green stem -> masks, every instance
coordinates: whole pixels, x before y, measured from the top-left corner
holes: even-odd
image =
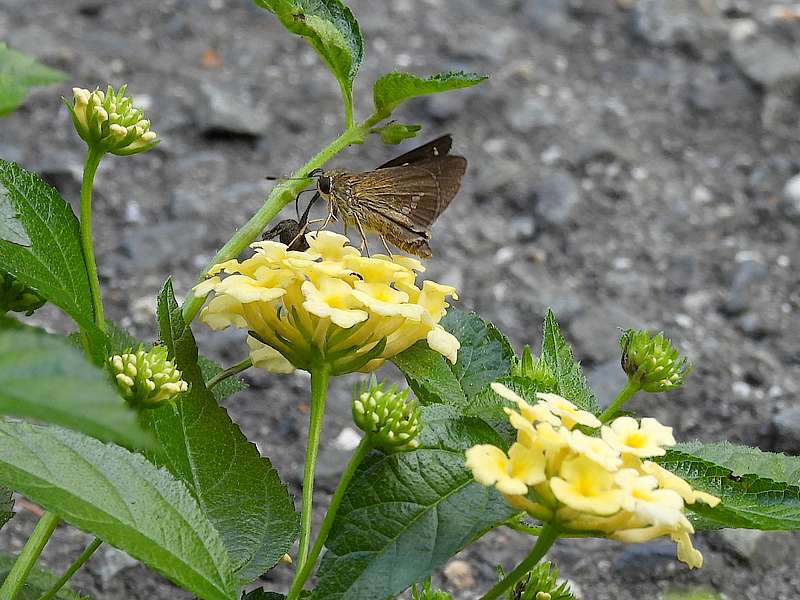
[[[629,379],[617,395],[613,402],[601,413],[599,420],[603,423],[607,423],[618,412],[619,408],[637,392],[640,390],[640,385]]]
[[[103,152],[89,147],[86,158],[84,167],[80,198],[80,223],[81,245],[88,274],[94,312],[95,323],[101,331],[105,331],[105,323],[101,292],[94,253],[92,230],[92,195],[94,178],[98,167],[103,156]]]
[[[320,436],[322,427],[330,373],[329,365],[322,363],[317,363],[311,367],[311,400],[309,428],[305,460],[302,495],[301,526],[299,545],[297,557],[297,570],[301,571],[306,563],[310,541],[314,479],[315,468],[318,454]]]
[[[498,598],[531,570],[542,558],[555,541],[559,535],[559,530],[550,523],[542,527],[541,532],[534,547],[529,554],[512,572],[507,575],[485,594],[479,600],[495,600]]]
[[[61,589],[92,555],[98,549],[102,542],[99,538],[95,538],[89,546],[87,546],[81,554],[70,566],[46,593],[39,598],[39,600],[50,600],[54,598]]]
[[[537,537],[541,536],[544,527],[538,526],[530,526],[515,520],[506,522],[505,525],[511,529],[525,534]],[[581,538],[598,537],[595,532],[582,532],[576,531],[572,532],[566,531],[561,531],[558,537],[567,538]]]
[[[21,590],[30,572],[59,522],[59,517],[50,512],[45,512],[38,522],[0,588],[0,600],[13,600]]]
[[[206,388],[210,390],[211,389],[222,381],[239,373],[251,367],[253,363],[250,357],[220,372],[209,380],[206,384]]]
[[[286,600],[297,600],[305,582],[308,578],[320,554],[332,527],[339,507],[350,482],[358,467],[371,449],[369,438],[365,436],[357,447],[340,479],[312,549],[302,568],[298,567]]]
[[[202,281],[211,267],[219,263],[236,257],[261,234],[268,224],[284,206],[291,202],[302,189],[308,185],[307,174],[323,165],[334,156],[352,144],[363,142],[369,130],[369,120],[363,124],[350,127],[301,167],[294,172],[291,177],[300,179],[290,179],[278,185],[273,189],[260,209],[233,236],[217,253],[202,272],[198,281]],[[185,299],[182,310],[184,319],[187,324],[194,319],[204,302],[204,298],[197,298],[191,291]]]

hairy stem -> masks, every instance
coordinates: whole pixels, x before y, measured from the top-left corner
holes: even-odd
[[[80,555],[45,594],[40,597],[39,600],[52,600],[62,588],[93,554],[103,542],[99,538],[95,538],[90,545],[86,547]]]
[[[59,522],[59,517],[47,510],[41,517],[17,558],[0,589],[0,600],[13,600],[21,590],[30,572]]]
[[[330,373],[330,367],[323,363],[318,363],[311,368],[311,400],[309,428],[304,469],[301,515],[301,527],[299,545],[297,557],[297,572],[303,571],[307,558],[310,542],[314,478],[320,438],[322,427]]]
[[[95,323],[101,331],[105,331],[105,323],[102,299],[93,246],[92,225],[92,195],[94,178],[98,167],[103,156],[103,152],[90,148],[87,153],[83,174],[80,197],[80,230],[81,244],[85,263],[88,273]]]
[[[530,571],[542,558],[555,541],[559,535],[559,530],[552,525],[548,524],[542,527],[540,534],[534,547],[529,554],[512,572],[508,574],[486,593],[482,596],[480,600],[495,600],[500,597],[510,588]]]
[[[622,405],[634,395],[640,388],[639,384],[633,382],[629,379],[617,395],[613,402],[603,411],[599,417],[599,419],[602,423],[606,423],[614,417]]]
[[[228,378],[236,375],[252,366],[252,360],[248,357],[242,361],[220,372],[209,380],[206,384],[206,388],[210,390],[211,389],[218,384]]]
[[[312,549],[301,569],[299,566],[286,600],[297,600],[320,554],[335,520],[336,514],[351,480],[358,467],[369,452],[371,448],[368,438],[364,437],[354,452],[347,466],[340,479]]]

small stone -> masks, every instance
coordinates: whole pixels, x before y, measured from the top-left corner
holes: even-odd
[[[465,108],[466,100],[466,94],[441,93],[432,95],[427,98],[426,107],[428,114],[434,119],[441,122],[449,120],[463,113]]]
[[[527,134],[542,128],[553,126],[559,124],[559,119],[553,108],[554,104],[551,100],[535,96],[523,96],[508,107],[505,114],[507,120],[512,130],[519,133]]]
[[[747,382],[743,381],[735,381],[731,386],[732,393],[737,397],[741,399],[749,399],[752,394],[752,388]]]
[[[724,28],[716,13],[710,14],[706,12],[700,2],[693,0],[639,0],[633,14],[634,31],[647,42],[658,47],[686,46],[698,54],[719,54],[724,48]]]
[[[603,409],[609,406],[615,397],[623,387],[627,381],[627,376],[621,367],[620,359],[612,359],[586,371],[586,377],[590,387],[594,393],[598,402]]]
[[[795,220],[800,220],[800,173],[787,181],[783,189],[783,199],[782,208],[785,215],[789,218]]]
[[[358,431],[350,427],[346,427],[341,430],[337,437],[333,440],[333,444],[337,449],[345,451],[352,451],[357,447],[361,440],[361,436]]]
[[[562,40],[568,40],[580,33],[581,29],[579,25],[570,15],[570,3],[564,0],[527,0],[523,5],[523,12],[534,29],[551,35]]]
[[[270,124],[269,111],[256,106],[254,100],[246,93],[229,82],[215,81],[202,81],[200,87],[197,102],[196,120],[199,127],[206,135],[212,135],[247,136],[258,137],[266,134]]]
[[[745,259],[740,262],[734,275],[727,299],[721,308],[726,315],[731,316],[742,314],[750,308],[756,287],[767,277],[767,268],[761,261],[754,259]]]
[[[738,31],[730,38],[730,49],[737,66],[753,81],[768,88],[772,88],[781,85],[793,85],[800,82],[800,45],[782,34],[777,28],[755,28],[751,26],[746,30]]]
[[[462,590],[473,589],[476,583],[473,568],[468,562],[456,559],[450,561],[444,569],[443,573],[448,582],[453,585],[456,589]]]
[[[121,571],[137,565],[138,561],[134,559],[124,552],[107,545],[103,545],[88,564],[89,570],[99,577],[100,581],[104,584],[106,584],[116,577]]]
[[[615,562],[614,571],[624,580],[629,582],[648,581],[658,576],[663,577],[674,569],[676,560],[674,543],[663,539],[658,539],[640,544],[627,544],[623,546],[621,553]]]
[[[789,532],[774,532],[746,529],[722,529],[719,534],[726,545],[740,558],[752,565],[764,568],[775,567],[781,565],[792,565],[800,548],[800,537]]]
[[[780,88],[769,91],[764,99],[761,111],[761,122],[765,130],[782,137],[796,138],[800,133],[800,120],[798,120],[798,104],[800,104],[800,83],[796,89],[786,89]]]
[[[557,171],[545,177],[536,188],[536,196],[535,211],[545,222],[555,225],[562,225],[566,224],[581,201],[581,193],[579,185],[572,175],[564,171]]]
[[[800,450],[800,407],[796,406],[789,406],[780,410],[772,417],[771,426],[773,440],[771,446],[772,449],[788,452],[795,454]]]

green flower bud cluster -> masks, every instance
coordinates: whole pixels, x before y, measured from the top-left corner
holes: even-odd
[[[683,385],[685,378],[691,371],[691,365],[685,357],[680,357],[679,352],[662,333],[652,336],[645,330],[626,330],[620,338],[620,344],[622,351],[621,365],[631,381],[637,384],[644,391],[654,393],[673,390]]]
[[[167,349],[163,346],[157,346],[146,352],[141,346],[137,350],[110,357],[108,362],[120,393],[131,405],[141,408],[154,408],[165,402],[172,400],[179,394],[188,390],[188,384],[181,379],[181,373],[167,357]]]
[[[535,358],[531,351],[530,346],[526,345],[523,349],[521,357],[512,368],[511,375],[533,380],[537,385],[540,391],[547,391],[553,389],[556,383],[556,379],[550,368],[540,359]]]
[[[41,296],[34,290],[21,283],[10,274],[0,271],[0,315],[10,311],[24,313],[29,316],[36,310],[46,303],[46,299]]]
[[[432,591],[430,579],[429,579],[423,583],[421,588],[419,588],[415,585],[412,589],[411,596],[412,600],[452,600],[452,595],[445,591],[436,589]]]
[[[386,450],[399,450],[416,448],[420,444],[417,438],[421,428],[420,413],[415,401],[408,401],[408,390],[398,391],[394,385],[385,390],[383,381],[379,384],[371,377],[369,383],[355,389],[352,404],[352,413],[356,425],[366,433],[374,446]]]
[[[538,565],[513,587],[506,595],[507,600],[576,600],[567,583],[563,582],[559,584],[557,567],[548,562],[543,562]]]
[[[144,118],[144,111],[134,107],[132,98],[125,95],[127,86],[123,85],[116,93],[109,85],[106,92],[97,89],[91,93],[88,89],[73,88],[73,103],[63,99],[77,131],[90,148],[123,156],[144,152],[152,148],[158,143],[156,133],[150,130],[150,122]]]

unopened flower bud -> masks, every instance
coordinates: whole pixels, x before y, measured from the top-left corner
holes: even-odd
[[[556,381],[555,377],[550,368],[541,359],[537,359],[532,353],[530,346],[526,345],[523,349],[522,356],[512,368],[511,375],[533,380],[541,391],[546,391],[554,388]]]
[[[109,85],[105,93],[97,89],[93,92],[79,88],[74,88],[72,104],[64,98],[65,105],[69,111],[78,134],[92,148],[119,155],[129,155],[143,152],[152,148],[157,144],[156,134],[150,130],[150,122],[144,118],[143,110],[134,107],[132,99],[125,95],[126,88],[124,84],[116,93]]]
[[[369,383],[355,389],[352,406],[353,417],[356,425],[369,436],[373,445],[386,450],[412,449],[419,446],[418,435],[421,428],[420,413],[415,401],[408,401],[408,390],[398,391],[394,385],[384,390],[384,383],[379,384],[371,377]]]
[[[46,303],[46,299],[39,295],[36,291],[20,282],[10,274],[0,271],[0,315],[10,311],[24,313],[29,316],[36,310]]]
[[[411,596],[412,600],[452,600],[452,595],[445,591],[437,589],[432,589],[430,579],[422,583],[421,588],[417,588],[416,584],[412,589]]]
[[[683,385],[685,378],[691,371],[691,366],[685,357],[681,357],[678,351],[662,333],[652,336],[645,330],[626,330],[620,338],[620,344],[622,351],[621,364],[629,379],[640,386],[643,391],[654,393],[668,391],[675,389]]]
[[[557,567],[548,562],[543,562],[538,565],[514,586],[513,591],[509,597],[515,600],[575,600],[573,595],[567,584],[563,582],[559,583],[557,576],[558,572]]]
[[[141,408],[154,408],[163,403],[171,400],[188,389],[188,384],[181,379],[181,373],[167,357],[167,349],[163,346],[157,346],[146,352],[141,346],[135,351],[109,357],[108,362],[120,393],[131,405]]]

